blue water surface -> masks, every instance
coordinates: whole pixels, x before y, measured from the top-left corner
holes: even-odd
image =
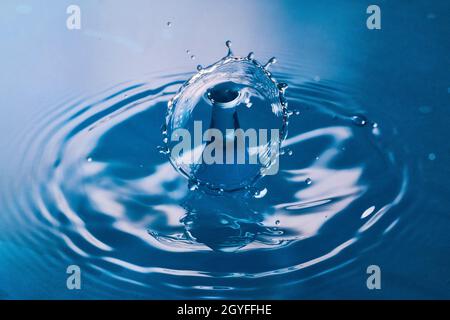
[[[0,85],[0,299],[173,299],[205,298],[264,299],[450,299],[450,191],[449,182],[450,144],[447,131],[450,118],[450,3],[446,1],[377,1],[381,11],[381,30],[369,30],[366,25],[368,1],[153,1],[136,0],[124,2],[76,1],[81,10],[81,30],[68,30],[66,25],[68,1],[3,1],[0,5],[1,70]],[[158,150],[167,103],[196,69],[197,64],[209,65],[225,55],[224,41],[232,39],[234,54],[245,56],[252,50],[262,63],[275,55],[279,62],[270,69],[276,79],[290,84],[286,94],[292,114],[280,161],[280,172],[239,193],[211,194],[191,187]],[[381,272],[381,290],[368,290],[366,283],[369,265],[379,265]],[[81,268],[81,290],[69,290],[66,284],[70,264]]]

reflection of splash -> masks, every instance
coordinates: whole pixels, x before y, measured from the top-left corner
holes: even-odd
[[[179,221],[184,224],[185,228],[182,234],[175,235],[161,235],[151,231],[149,232],[161,241],[166,241],[170,239],[177,239],[181,241],[200,244],[204,244],[214,250],[228,252],[233,252],[255,241],[265,243],[264,239],[272,237],[272,244],[280,233],[276,228],[270,228],[266,227],[261,223],[264,219],[262,214],[257,212],[252,206],[251,199],[246,192],[238,193],[226,193],[219,195],[206,192],[200,189],[196,189],[189,192],[181,204],[186,211],[186,215]]]

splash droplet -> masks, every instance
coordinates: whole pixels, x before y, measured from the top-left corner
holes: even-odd
[[[360,115],[356,115],[351,117],[352,122],[357,126],[363,127],[364,126],[367,124],[367,120],[364,116]]]
[[[307,178],[305,181],[306,184],[309,185],[312,183],[312,179],[311,178]]]
[[[275,57],[271,57],[273,58],[270,58],[268,62],[264,65],[264,69],[266,69],[277,62],[277,59]]]
[[[428,159],[431,161],[433,161],[437,158],[436,157],[435,153],[431,153],[428,155]]]

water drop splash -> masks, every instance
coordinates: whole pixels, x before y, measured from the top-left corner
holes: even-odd
[[[227,55],[215,63],[207,67],[197,66],[197,73],[184,83],[176,94],[168,103],[165,126],[168,130],[163,133],[163,142],[170,154],[169,160],[179,173],[200,185],[219,192],[237,190],[251,185],[265,175],[272,174],[278,164],[279,146],[286,136],[288,115],[287,102],[284,95],[288,85],[284,83],[278,83],[266,69],[272,64],[276,62],[275,58],[270,59],[265,65],[261,65],[251,53],[245,57],[235,56],[231,50],[231,41],[226,41]],[[179,151],[180,140],[176,135],[180,132],[188,133],[191,140],[184,145],[189,147]],[[236,142],[251,140],[253,132],[257,133],[255,145],[238,147]],[[211,163],[205,162],[205,156],[216,157],[220,160]],[[220,141],[221,147],[210,151]],[[251,160],[257,158],[257,162]]]
[[[168,102],[186,80],[186,74],[164,72],[117,85],[93,95],[86,93],[85,99],[67,100],[49,108],[44,118],[23,125],[22,133],[12,136],[11,144],[5,147],[5,155],[19,148],[24,152],[4,165],[12,174],[0,179],[4,192],[0,205],[4,219],[13,227],[5,229],[1,236],[10,242],[19,241],[24,247],[35,248],[37,252],[47,252],[49,247],[62,259],[45,259],[32,267],[45,281],[50,273],[65,269],[74,259],[92,267],[84,270],[86,277],[95,278],[99,271],[108,276],[97,282],[100,298],[123,297],[124,289],[146,298],[157,292],[164,296],[199,298],[210,296],[227,298],[252,297],[269,283],[277,285],[272,289],[299,288],[310,279],[328,274],[344,265],[350,266],[388,234],[405,241],[411,232],[395,233],[397,229],[408,226],[410,232],[421,227],[424,220],[414,219],[412,208],[420,204],[421,176],[410,164],[414,163],[414,153],[407,153],[408,140],[399,138],[388,118],[376,118],[379,126],[370,121],[362,128],[352,122],[351,115],[371,114],[340,84],[323,78],[319,83],[313,80],[314,74],[299,74],[293,69],[277,72],[279,87],[268,81],[262,66],[255,67],[252,54],[241,61],[232,55],[213,67],[198,72],[174,105]],[[287,126],[287,106],[280,91],[283,82],[288,82],[289,108],[301,111],[302,117],[290,116],[289,137],[283,141],[282,150],[293,150],[293,155],[280,158],[280,172],[234,192],[220,186],[211,193],[214,179],[199,184],[200,167],[192,166],[183,176],[195,176],[197,180],[184,179],[169,163],[171,137],[177,137],[173,124],[193,125],[193,120],[204,120],[204,129],[211,127],[214,113],[237,115],[237,125],[244,130],[258,123],[258,128]],[[12,247],[2,258],[23,273],[31,271],[16,257],[24,251]],[[444,156],[431,147],[419,156],[429,167],[439,165]],[[160,117],[166,110],[172,120],[161,125]],[[231,123],[213,123],[218,130],[236,124]],[[167,145],[161,141],[160,135],[167,137]],[[282,60],[289,66],[289,56]]]

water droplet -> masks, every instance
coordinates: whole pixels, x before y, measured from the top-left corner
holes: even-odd
[[[196,58],[196,56],[195,55],[191,55],[190,58],[191,60],[195,60]]]
[[[227,45],[225,46],[229,49],[228,50],[227,56],[231,56],[232,55],[232,51],[231,48],[232,42],[229,40],[227,40],[225,44]]]
[[[247,57],[248,59],[253,60],[255,55],[254,56],[254,52],[250,52]]]
[[[167,27],[171,27],[172,26],[172,22],[169,21],[166,23]]]
[[[300,113],[300,111],[298,110],[294,110],[294,114],[297,115],[301,114]]]
[[[305,180],[305,182],[308,186],[309,185],[312,183],[312,179],[308,178]]]
[[[374,122],[372,125],[372,128],[378,128],[378,123]]]
[[[436,159],[436,155],[434,153],[430,153],[429,155],[428,153],[428,158],[430,161],[434,161]]]
[[[93,159],[90,157],[88,157],[87,160],[88,162],[92,162]]]
[[[266,69],[277,62],[277,59],[275,57],[271,57],[273,58],[270,58],[268,62],[264,65],[264,69]]]
[[[281,224],[280,223],[280,220],[276,220],[275,223],[277,225]]]
[[[186,49],[186,53],[189,54],[192,52],[188,49]]]
[[[168,143],[168,138],[166,137],[164,137],[163,140],[164,143]]]
[[[290,156],[294,155],[293,154],[293,151],[291,150],[290,150],[286,153]]]
[[[197,71],[199,71],[203,70],[203,67],[201,65],[197,65]]]
[[[354,115],[356,116],[352,116],[351,119],[354,124],[361,127],[366,125],[367,124],[367,120],[364,116],[360,115]]]
[[[316,75],[316,77],[315,75],[313,79],[315,80],[313,81],[319,82],[321,80],[320,76]]]

